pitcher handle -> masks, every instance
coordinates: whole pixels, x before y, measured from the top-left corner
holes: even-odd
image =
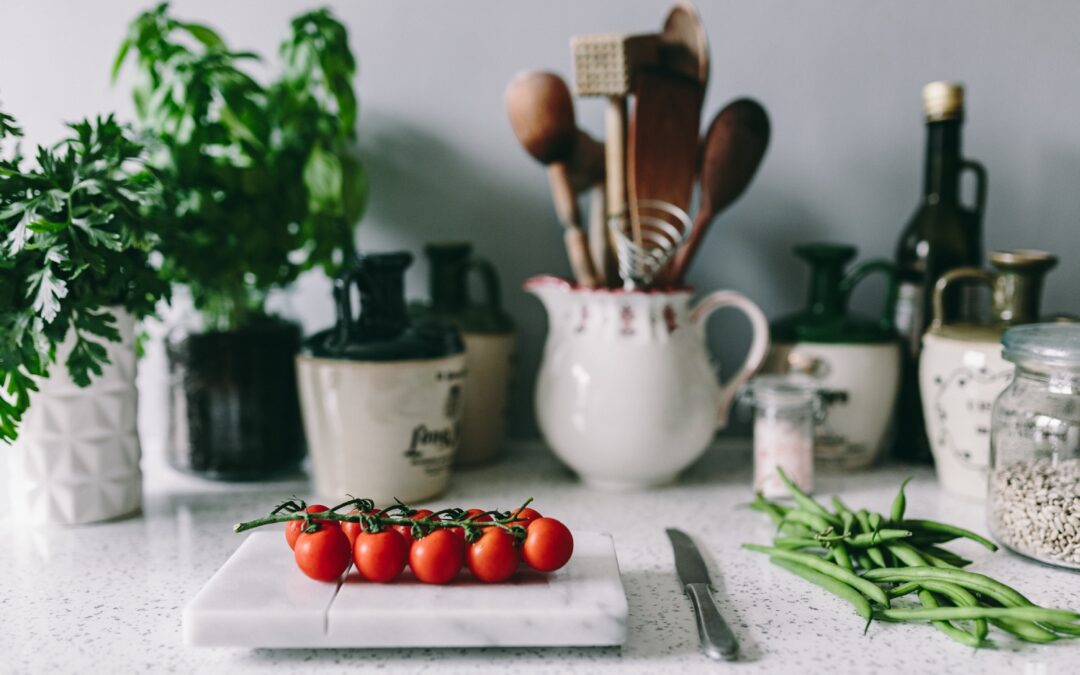
[[[480,280],[484,293],[484,305],[490,310],[500,313],[502,309],[501,298],[501,291],[497,273],[492,263],[485,259],[473,258],[468,261],[467,268],[471,271],[476,273]]]
[[[932,326],[939,329],[950,317],[945,317],[944,302],[944,295],[947,288],[956,282],[962,280],[974,281],[985,284],[993,291],[996,281],[996,275],[988,271],[975,267],[960,267],[949,271],[939,277],[935,284],[932,299]]]
[[[752,328],[752,341],[744,361],[733,377],[720,385],[719,406],[717,421],[718,429],[726,426],[730,408],[740,388],[754,375],[761,365],[769,349],[770,343],[768,322],[764,314],[758,306],[741,293],[729,290],[719,290],[704,296],[693,308],[690,313],[690,322],[696,325],[702,323],[716,310],[726,307],[738,308],[749,320]]]
[[[898,297],[898,286],[895,267],[891,262],[883,259],[875,259],[856,266],[841,282],[840,289],[844,296],[845,305],[856,286],[865,278],[876,272],[885,277],[886,285],[885,297],[880,317],[878,322],[883,330],[889,331],[893,330],[893,318],[895,314],[895,308]]]

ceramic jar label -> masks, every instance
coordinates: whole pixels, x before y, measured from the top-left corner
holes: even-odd
[[[464,404],[466,371],[464,354],[438,359],[391,362],[362,362],[299,356],[297,362],[304,420],[317,492],[330,498],[349,494],[371,498],[382,504],[396,499],[416,501],[433,497],[445,489],[460,436],[460,423]]]

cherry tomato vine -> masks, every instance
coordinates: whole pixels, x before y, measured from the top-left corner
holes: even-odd
[[[508,580],[522,563],[540,572],[553,572],[567,563],[573,553],[573,535],[559,520],[544,517],[530,506],[531,498],[514,511],[449,508],[435,512],[425,509],[414,509],[399,501],[388,507],[376,509],[373,500],[353,497],[333,507],[308,503],[295,497],[281,503],[264,517],[238,524],[233,528],[237,533],[272,524],[284,523],[287,543],[293,551],[298,567],[309,577],[322,581],[339,580],[352,562],[362,578],[375,582],[388,582],[398,577],[407,564],[419,581],[440,584],[453,580],[464,566],[477,579],[490,584]]]

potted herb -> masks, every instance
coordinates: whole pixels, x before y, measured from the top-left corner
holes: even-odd
[[[259,478],[295,467],[304,454],[294,364],[300,340],[300,328],[267,312],[267,297],[273,290],[289,286],[301,273],[319,266],[334,277],[353,256],[353,229],[366,204],[367,180],[354,151],[357,105],[352,83],[356,68],[344,27],[325,9],[297,16],[280,50],[283,72],[269,84],[260,83],[244,69],[257,55],[230,50],[218,33],[203,25],[179,21],[164,3],[135,19],[116,59],[113,77],[130,57],[135,60],[138,78],[133,94],[138,121],[155,146],[153,165],[167,175],[173,187],[161,218],[174,224],[161,239],[164,277],[187,288],[202,318],[203,331],[168,339],[170,379],[170,460],[177,468],[213,477],[236,479]]]
[[[162,195],[160,182],[141,162],[142,147],[111,117],[71,125],[71,136],[52,148],[38,148],[33,165],[7,146],[21,133],[11,117],[0,112],[0,419],[0,439],[13,445],[13,500],[32,521],[79,523],[110,519],[137,511],[141,504],[140,448],[136,428],[134,321],[153,312],[156,302],[167,295],[168,285],[160,279],[149,257],[157,239],[148,210]]]

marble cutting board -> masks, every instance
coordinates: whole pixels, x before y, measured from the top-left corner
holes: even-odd
[[[280,530],[251,533],[183,611],[183,639],[187,645],[265,648],[356,647],[608,646],[623,644],[626,636],[627,600],[622,586],[612,539],[608,534],[576,533],[574,555],[566,567],[548,576],[523,569],[508,583],[484,584],[471,579],[466,569],[451,585],[435,586],[418,582],[408,572],[391,584],[365,583],[351,568],[340,583],[322,583],[308,579],[297,568]]]

